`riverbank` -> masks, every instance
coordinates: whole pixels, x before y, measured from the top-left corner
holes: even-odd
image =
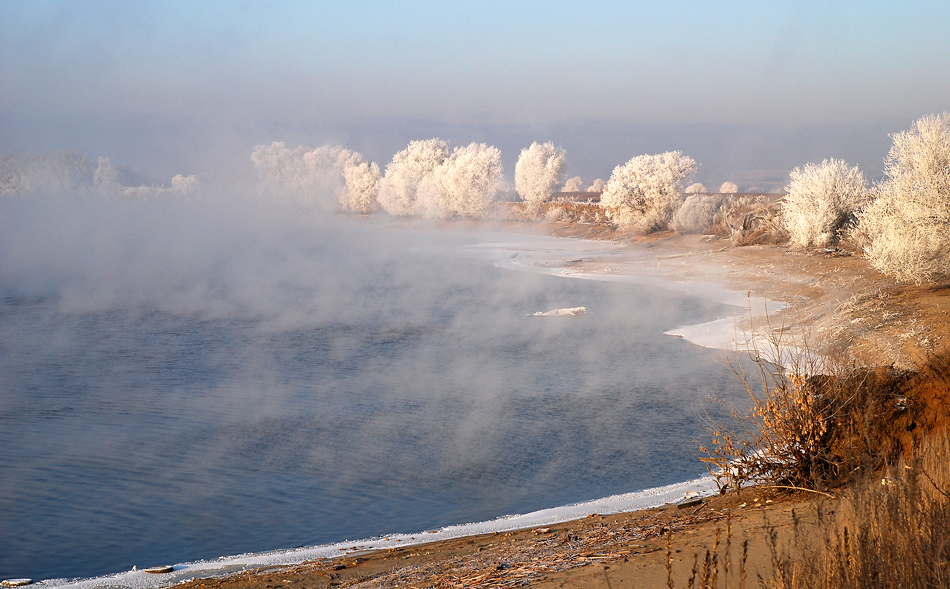
[[[689,284],[712,285],[748,294],[753,305],[756,299],[788,303],[783,312],[766,315],[753,309],[753,324],[746,322],[742,327],[763,335],[770,333],[800,341],[806,339],[810,348],[865,365],[891,365],[898,368],[916,368],[930,355],[947,349],[950,330],[950,286],[901,284],[877,271],[862,257],[844,252],[820,250],[805,251],[779,245],[732,246],[729,240],[705,236],[672,234],[636,240],[626,234],[590,227],[590,235],[627,244],[608,260],[584,261],[582,271],[596,273],[652,275]],[[586,237],[584,227],[549,226],[550,234],[568,237]]]
[[[810,496],[747,488],[740,492],[708,498],[704,503],[684,508],[670,506],[607,516],[597,514],[562,524],[507,533],[488,534],[284,567],[253,569],[228,578],[195,580],[178,586],[183,588],[250,589],[351,587],[363,589],[445,587],[496,588],[502,587],[577,588],[666,587],[669,574],[677,587],[685,587],[695,564],[693,555],[698,555],[700,571],[707,550],[716,549],[719,580],[729,579],[737,587],[743,575],[751,587],[760,575],[767,577],[771,569],[771,553],[765,541],[767,527],[783,537],[791,533],[793,509],[800,525],[814,521],[814,512],[804,503]]]

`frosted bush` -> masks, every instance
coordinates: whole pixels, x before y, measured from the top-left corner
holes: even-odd
[[[694,183],[687,187],[684,192],[688,195],[706,193],[707,191],[706,187],[700,183]]]
[[[726,181],[721,185],[719,189],[719,193],[724,194],[734,194],[738,193],[738,187],[736,183],[730,181]]]
[[[481,216],[494,200],[502,181],[501,153],[497,148],[477,143],[473,143],[467,146],[455,148],[450,157],[425,176],[418,186],[417,195],[414,211],[426,218],[475,218]]]
[[[695,161],[678,151],[673,151],[655,155],[643,155],[632,158],[625,164],[614,169],[601,197],[601,204],[611,222],[621,227],[632,227],[638,231],[649,232],[667,229],[674,213],[682,202],[679,192],[683,184],[691,178],[695,171]]]
[[[900,280],[919,283],[946,278],[950,273],[950,113],[924,117],[914,122],[911,129],[892,136],[893,144],[885,160],[885,180],[876,188],[876,199],[860,216],[861,226],[870,241],[864,252],[874,267]]]
[[[250,155],[259,172],[262,188],[275,194],[289,198],[306,207],[333,208],[335,202],[342,210],[364,212],[372,211],[375,205],[379,171],[377,165],[365,163],[359,153],[337,146],[323,146],[310,150],[301,146],[294,149],[287,148],[283,142],[273,142],[272,144],[258,146]]]
[[[691,194],[686,199],[673,217],[671,224],[673,230],[684,233],[703,233],[713,222],[723,203],[723,199],[717,195]]]
[[[392,161],[386,168],[385,175],[381,181],[378,198],[380,206],[388,213],[395,216],[407,216],[415,214],[418,188],[423,179],[444,163],[450,154],[449,146],[445,141],[436,138],[427,140],[410,142],[407,148],[395,154]]]
[[[564,150],[556,148],[552,142],[541,144],[533,142],[531,146],[522,150],[515,167],[515,186],[518,193],[526,204],[528,211],[536,214],[543,203],[547,201],[560,185],[565,156]]]
[[[587,188],[587,192],[603,192],[606,185],[604,181],[598,178],[592,184],[592,185]]]
[[[856,212],[866,198],[866,186],[864,177],[857,166],[850,168],[844,160],[826,159],[820,164],[809,163],[802,168],[795,168],[790,175],[790,183],[786,187],[787,195],[784,200],[782,210],[783,223],[790,236],[792,244],[802,247],[825,247],[837,244],[847,223],[855,218]]]
[[[567,180],[564,185],[563,190],[565,192],[583,192],[583,182],[580,176],[576,176]]]

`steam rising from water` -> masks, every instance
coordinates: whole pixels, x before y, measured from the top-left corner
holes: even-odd
[[[0,199],[0,506],[0,527],[23,532],[0,540],[0,576],[86,576],[151,564],[422,529],[542,508],[687,479],[701,472],[692,440],[702,434],[694,412],[703,395],[729,388],[713,354],[660,334],[673,326],[715,318],[719,305],[630,285],[593,283],[498,269],[459,246],[501,237],[376,217],[360,218],[299,209],[282,199],[203,186],[193,199],[102,199],[80,193]],[[528,318],[535,311],[585,305],[587,314],[568,318]]]

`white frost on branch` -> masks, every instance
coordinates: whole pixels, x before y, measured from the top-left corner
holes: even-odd
[[[502,180],[501,153],[497,148],[480,143],[472,143],[468,146],[455,148],[450,156],[440,165],[434,168],[431,173],[425,176],[419,185],[415,210],[417,214],[427,218],[476,218],[481,216],[494,200]]]
[[[861,227],[871,241],[864,253],[875,268],[900,280],[921,283],[944,279],[950,276],[950,113],[922,117],[914,122],[912,129],[892,135],[893,144],[885,160],[885,179],[876,188],[876,199],[860,216]]]
[[[726,181],[721,185],[719,189],[719,193],[724,194],[734,194],[738,193],[738,187],[736,183],[730,181]]]
[[[674,213],[683,201],[679,190],[694,174],[696,165],[695,161],[677,150],[660,154],[637,156],[613,170],[600,200],[609,219],[619,227],[631,227],[640,232],[653,232],[667,229]]]
[[[702,233],[713,223],[715,216],[721,208],[723,203],[723,198],[718,195],[710,195],[699,193],[695,193],[688,196],[673,217],[671,224],[673,230],[683,233]]]
[[[808,163],[802,168],[797,167],[790,173],[790,184],[784,188],[788,193],[783,202],[782,217],[786,229],[789,233],[792,244],[801,247],[826,247],[836,245],[848,223],[854,219],[857,211],[866,199],[867,190],[864,177],[857,166],[850,168],[844,160],[826,159],[820,164]]]
[[[501,154],[497,148],[475,143],[450,151],[447,143],[439,138],[420,141],[414,141],[393,157],[380,184],[379,203],[386,212],[398,216],[418,215],[428,218],[472,218],[481,216],[494,200],[502,184]]]
[[[188,195],[194,192],[198,185],[197,176],[176,175],[171,182],[171,186],[157,184],[130,186],[122,184],[119,171],[115,169],[109,157],[99,157],[95,165],[84,155],[68,151],[60,151],[48,155],[15,153],[0,157],[0,195],[28,195],[43,194],[48,195],[79,194],[142,199],[159,197]]]
[[[580,176],[575,176],[568,179],[565,183],[563,189],[564,192],[584,192],[583,181]]]
[[[592,185],[587,188],[587,192],[601,192],[605,189],[606,183],[602,179],[598,178],[592,184]]]
[[[446,161],[450,154],[449,145],[441,139],[434,138],[427,140],[410,142],[407,148],[395,154],[391,163],[386,168],[385,175],[380,184],[379,204],[388,213],[395,216],[408,216],[416,214],[416,204],[419,186],[423,180]]]
[[[560,185],[565,156],[565,151],[555,147],[551,141],[541,144],[534,142],[529,147],[522,150],[515,168],[515,186],[519,195],[526,204],[529,211],[537,213],[543,203],[547,201]]]
[[[365,213],[375,209],[379,182],[379,169],[376,164],[364,162],[361,154],[338,146],[323,146],[310,150],[301,146],[291,150],[282,142],[274,142],[269,145],[257,146],[250,156],[258,170],[262,189],[293,200],[301,206],[329,209],[336,205],[342,210]]]

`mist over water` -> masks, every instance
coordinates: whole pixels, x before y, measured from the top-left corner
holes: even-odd
[[[511,238],[451,226],[301,211],[256,195],[209,191],[200,197],[129,201],[71,196],[0,199],[0,530],[0,577],[76,577],[236,553],[308,545],[486,519],[685,480],[702,472],[695,441],[705,434],[698,415],[705,395],[741,396],[716,353],[661,334],[674,326],[713,319],[725,310],[712,302],[641,286],[573,280],[500,269],[468,252],[466,244]],[[589,312],[579,317],[533,318],[529,313],[584,305]]]

